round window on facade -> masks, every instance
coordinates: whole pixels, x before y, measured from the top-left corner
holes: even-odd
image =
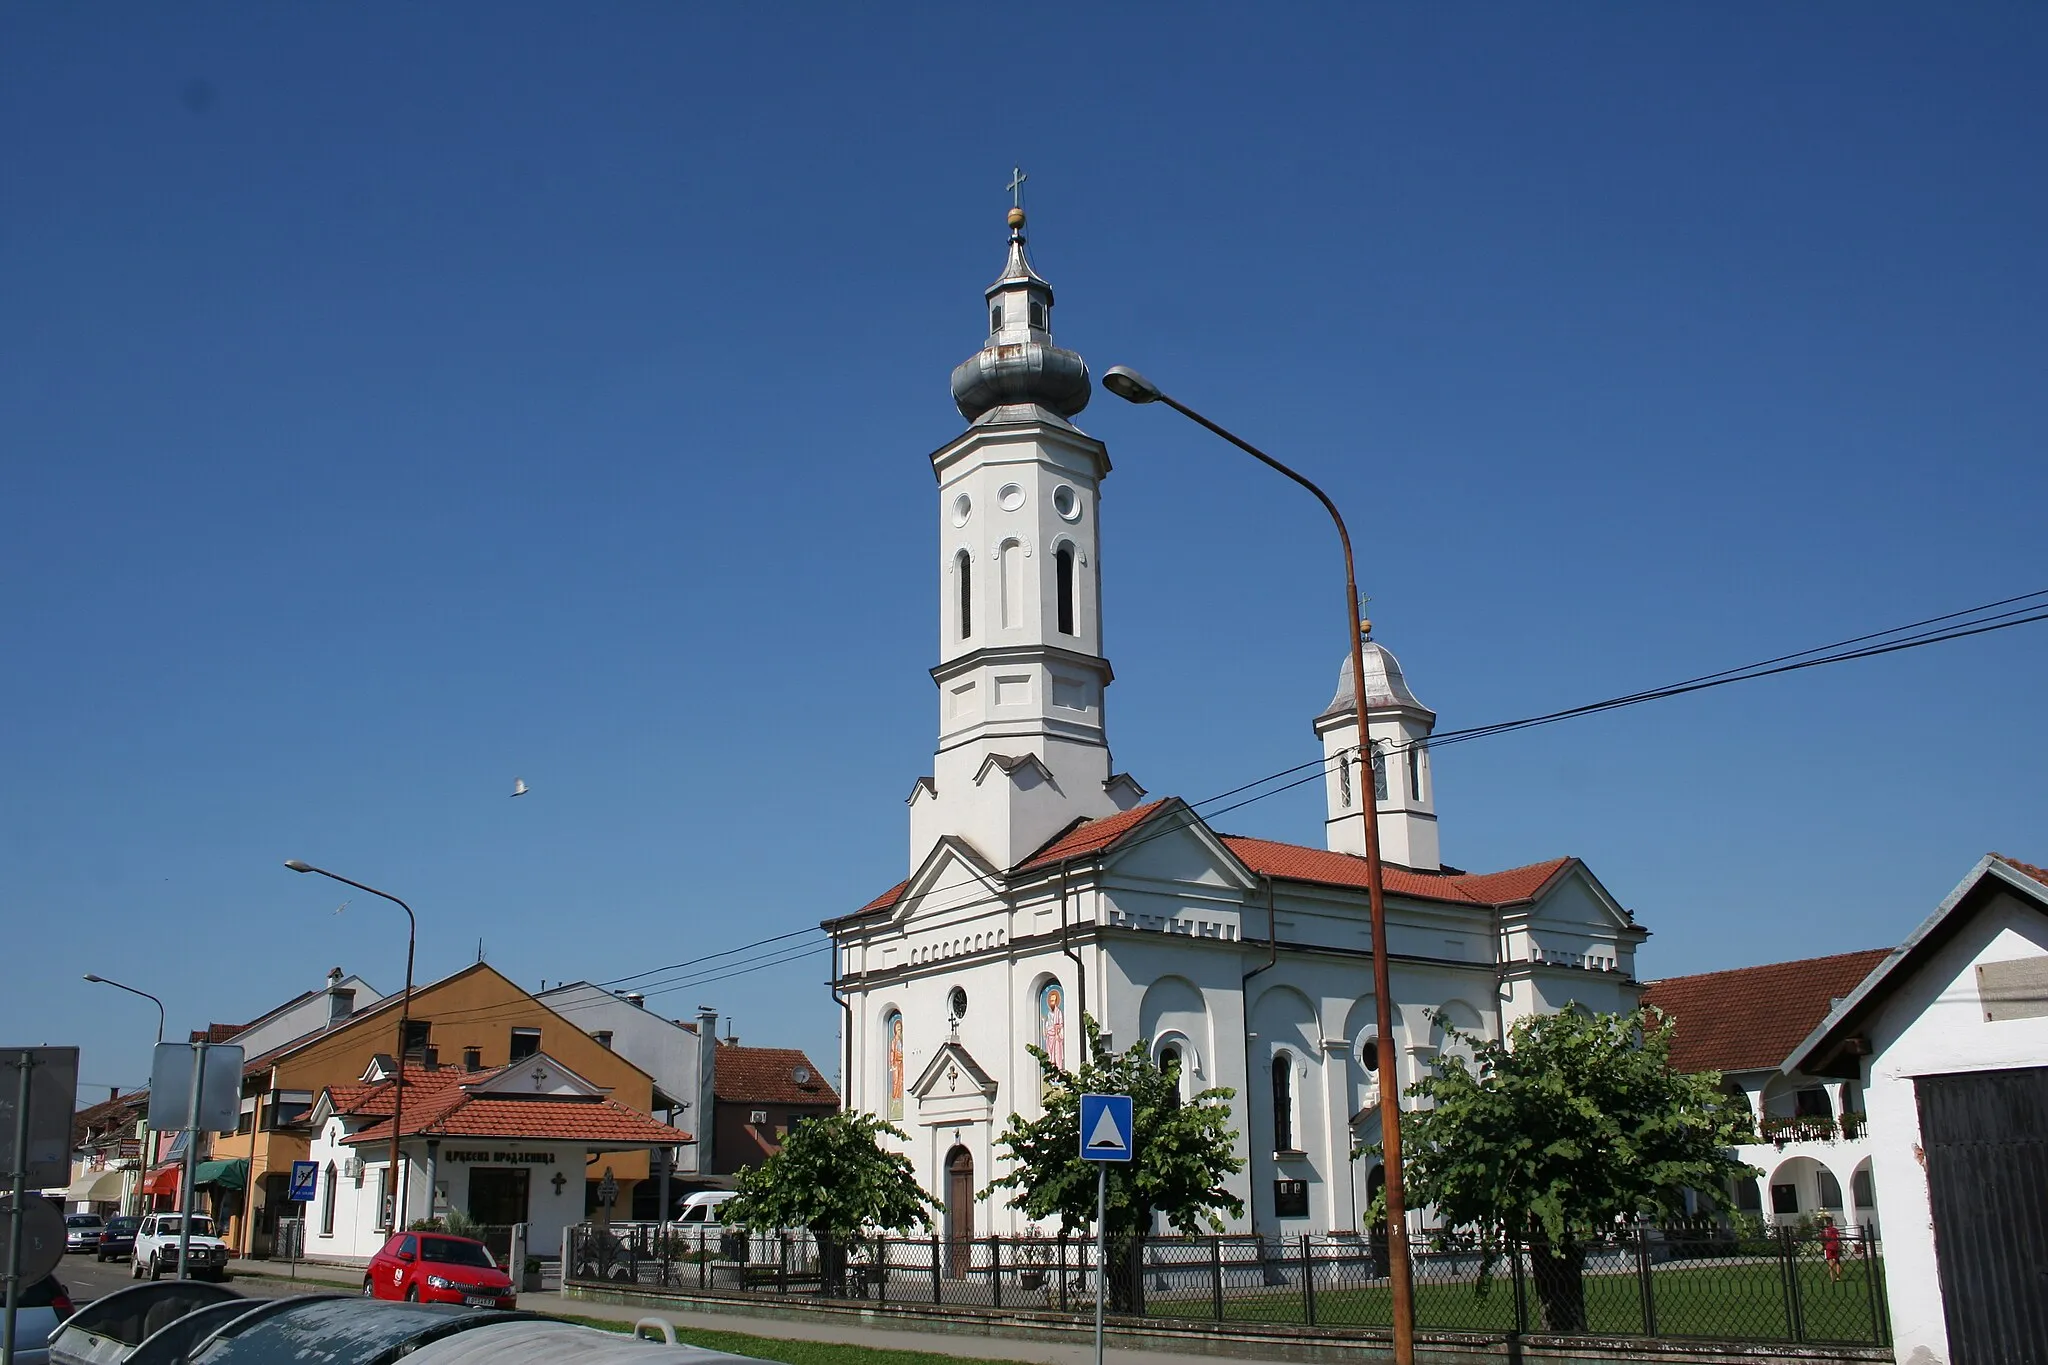
[[[1358,1045],[1358,1062],[1367,1073],[1376,1075],[1379,1067],[1378,1039],[1376,1034],[1368,1034],[1361,1038]]]
[[[1056,513],[1062,518],[1070,522],[1078,520],[1081,510],[1078,494],[1071,486],[1063,484],[1056,488],[1053,494],[1053,503]]]
[[[953,524],[957,527],[966,525],[971,515],[972,507],[971,497],[964,493],[956,498],[953,504],[952,513]]]
[[[999,505],[1006,511],[1015,511],[1023,505],[1025,499],[1023,490],[1018,484],[1005,484],[999,491],[998,496]]]
[[[968,1000],[965,990],[959,986],[955,986],[950,991],[948,997],[948,1006],[950,1017],[956,1021],[963,1018],[967,1010]]]

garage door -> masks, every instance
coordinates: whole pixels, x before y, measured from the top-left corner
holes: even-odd
[[[1937,1257],[1952,1365],[2037,1365],[2048,1360],[2048,1067],[1917,1078],[1916,1091],[1935,1231]]]

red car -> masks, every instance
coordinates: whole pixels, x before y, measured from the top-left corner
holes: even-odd
[[[370,1262],[362,1286],[363,1297],[508,1309],[516,1307],[516,1295],[508,1275],[498,1268],[485,1244],[468,1238],[428,1232],[394,1233]]]

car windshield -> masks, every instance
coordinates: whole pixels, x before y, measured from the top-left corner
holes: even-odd
[[[129,1217],[120,1217],[108,1221],[106,1225],[107,1230],[124,1234],[133,1232],[139,1226],[139,1220]]]
[[[178,1235],[181,1231],[179,1216],[172,1216],[159,1219],[156,1231],[161,1235]],[[210,1218],[195,1215],[192,1219],[191,1234],[197,1236],[212,1236],[213,1230]]]
[[[103,1225],[102,1219],[97,1215],[74,1215],[66,1218],[66,1227],[73,1228],[99,1227]]]
[[[478,1243],[459,1239],[429,1236],[421,1239],[421,1259],[439,1264],[488,1268],[496,1268],[487,1248]]]

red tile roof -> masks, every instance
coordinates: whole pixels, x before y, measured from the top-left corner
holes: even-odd
[[[1675,1021],[1671,1053],[1672,1066],[1684,1072],[1753,1070],[1778,1067],[1827,1016],[1836,1000],[1846,997],[1891,951],[1877,949],[1655,981],[1647,986],[1641,1003],[1660,1009]]]
[[[1478,874],[1451,869],[1434,873],[1413,871],[1389,865],[1383,866],[1383,885],[1389,894],[1486,906],[1505,905],[1529,900],[1575,859],[1566,857],[1498,872]],[[1280,879],[1363,889],[1367,884],[1367,862],[1362,856],[1242,836],[1224,835],[1221,841],[1255,872]]]
[[[1491,873],[1471,873],[1451,868],[1425,873],[1387,865],[1383,866],[1383,885],[1390,894],[1484,906],[1511,905],[1529,900],[1576,859],[1565,857]],[[1246,836],[1218,835],[1222,842],[1254,872],[1281,879],[1361,889],[1367,887],[1367,864],[1362,856]],[[1025,873],[1104,851],[1134,832],[1173,799],[1167,797],[1106,818],[1078,823],[1017,867],[1016,871]],[[878,912],[895,905],[909,883],[903,882],[874,899],[848,919]]]
[[[220,1044],[225,1043],[248,1028],[248,1024],[232,1024],[210,1023],[205,1030],[191,1030],[188,1041],[194,1043],[204,1041],[210,1044]]]
[[[2044,884],[2048,884],[2048,869],[2001,854],[1993,852],[1991,856],[2010,867]]]
[[[405,1070],[405,1112],[400,1137],[433,1136],[585,1142],[664,1146],[693,1140],[689,1133],[671,1127],[607,1098],[567,1098],[552,1095],[515,1097],[472,1094],[466,1086],[493,1076],[504,1067],[482,1072],[408,1066]],[[354,1146],[390,1141],[394,1090],[389,1080],[363,1085],[330,1088],[327,1092],[337,1113],[378,1119],[347,1139]]]
[[[715,1053],[714,1096],[717,1100],[738,1103],[769,1103],[837,1107],[839,1097],[805,1053],[798,1049],[751,1047],[723,1043]],[[794,1077],[799,1067],[809,1073],[809,1081],[800,1083]]]

